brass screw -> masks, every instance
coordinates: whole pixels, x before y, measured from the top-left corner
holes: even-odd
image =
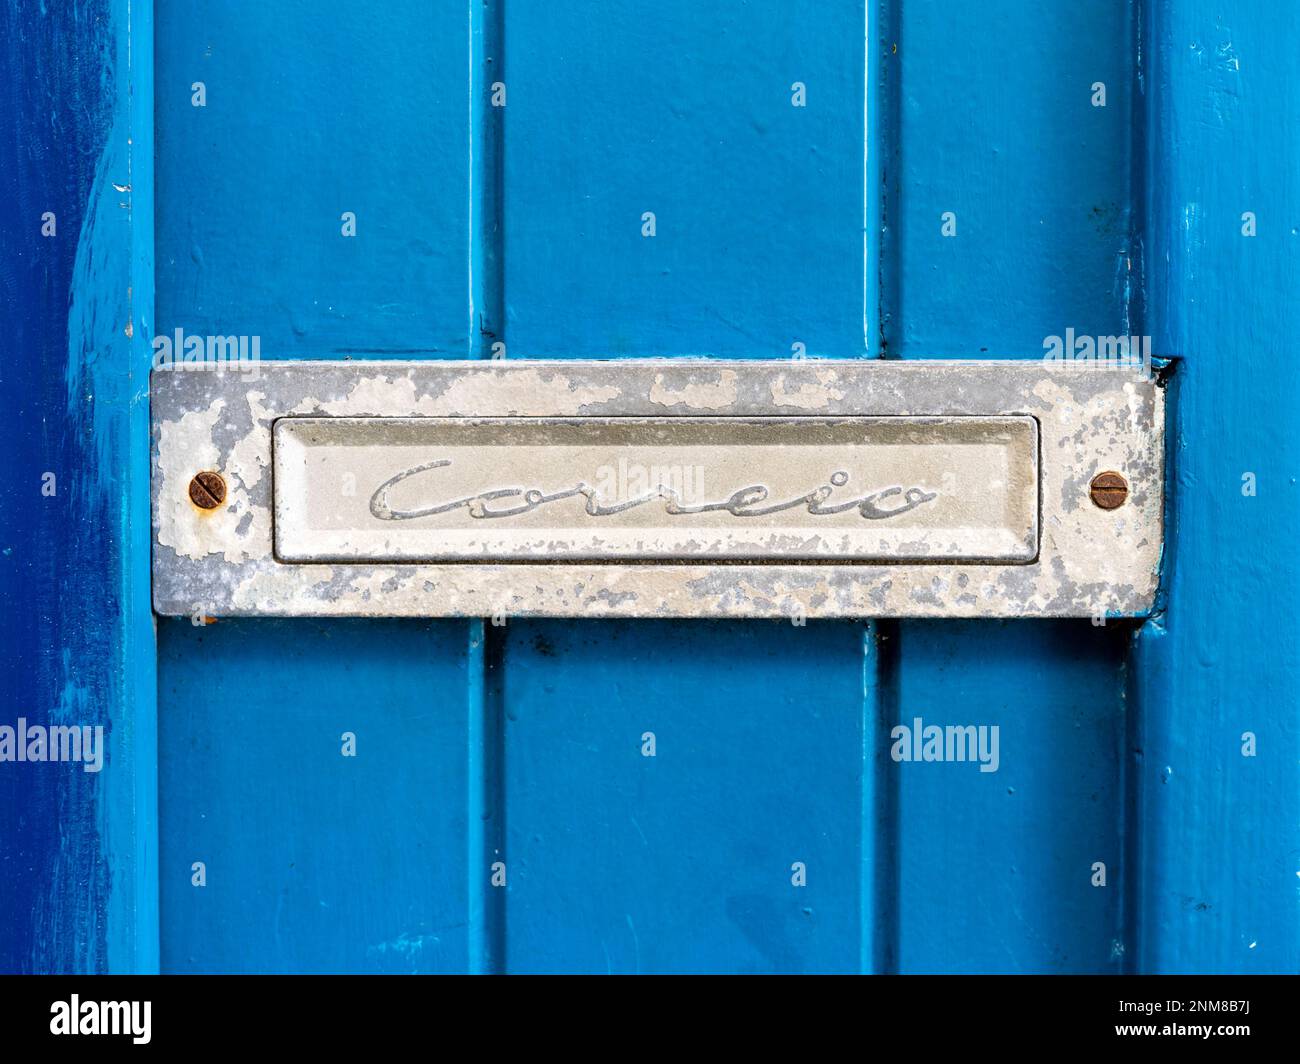
[[[1129,490],[1128,483],[1122,475],[1113,471],[1104,471],[1096,475],[1092,480],[1090,486],[1090,494],[1093,504],[1105,510],[1113,510],[1123,505],[1127,498]]]
[[[211,471],[203,471],[196,474],[190,482],[188,491],[191,501],[199,508],[209,510],[217,508],[226,499],[226,483],[219,473]]]

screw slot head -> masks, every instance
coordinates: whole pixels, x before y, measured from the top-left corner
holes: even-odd
[[[203,471],[196,474],[190,482],[188,492],[190,500],[198,507],[205,510],[215,509],[223,503],[226,497],[226,483],[219,473],[211,471]]]
[[[1129,490],[1128,483],[1122,475],[1113,471],[1105,471],[1097,474],[1092,480],[1090,486],[1090,496],[1093,503],[1098,507],[1105,510],[1113,510],[1123,505],[1128,496]]]

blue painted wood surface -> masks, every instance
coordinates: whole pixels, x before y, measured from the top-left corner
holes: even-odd
[[[1129,3],[1076,5],[1000,0],[991,4],[895,5],[883,62],[884,164],[881,349],[889,357],[1041,358],[1050,335],[1128,335],[1141,261],[1132,191],[1133,91],[1137,26]],[[944,765],[896,765],[898,851],[894,961],[899,971],[1117,972],[1128,948],[1122,918],[1124,674],[1126,630],[1079,620],[1022,624],[904,622],[884,628],[894,638],[892,686],[896,720],[999,724],[1004,761],[997,773],[983,774]],[[1106,864],[1107,887],[1092,887],[1092,865]],[[1105,85],[1106,107],[1092,106],[1097,81]],[[956,216],[946,236],[944,213]]]
[[[469,243],[467,35],[465,6],[402,1],[384,4],[383,17],[367,22],[349,17],[346,4],[213,5],[181,0],[160,12],[157,29],[159,249],[157,276],[159,324],[196,333],[260,335],[263,357],[458,357],[465,354],[468,320],[465,283]],[[356,238],[341,237],[345,211],[356,215]],[[204,85],[206,107],[191,106],[196,82]]]
[[[0,971],[156,970],[158,962],[154,651],[149,589],[148,427],[147,390],[152,312],[152,81],[150,12],[115,0],[56,5],[8,4],[0,12],[0,58],[6,77],[0,100],[0,161],[11,188],[0,209],[0,336],[0,417],[6,441],[0,479],[0,641],[5,654],[0,723],[102,727],[106,748],[101,771],[89,773],[76,763],[4,763],[0,774]]]
[[[503,786],[508,883],[504,957],[510,971],[852,971],[857,968],[864,924],[859,895],[863,839],[860,801],[864,746],[861,627],[845,623],[611,622],[514,622],[503,628]]]
[[[1122,898],[1124,799],[1121,772],[1126,713],[1117,681],[1123,670],[1126,635],[1114,627],[1093,627],[1089,621],[910,622],[902,626],[891,701],[899,721],[999,725],[998,771],[983,774],[975,764],[890,764],[896,774],[898,870],[895,928],[898,970],[926,972],[1119,972],[1126,953]],[[1106,864],[1107,887],[1091,884],[1093,863]]]
[[[734,1],[660,4],[651,15],[635,0],[573,0],[563,4],[505,7],[508,102],[504,114],[503,221],[509,357],[596,357],[698,355],[724,357],[789,357],[796,342],[811,356],[860,357],[864,354],[865,305],[863,120],[865,5],[843,1],[797,15],[787,4]],[[645,236],[647,214],[653,214],[654,236]],[[802,85],[805,106],[791,104]]]
[[[470,622],[310,623],[243,622],[196,628],[187,621],[163,624],[159,679],[163,700],[161,820],[163,964],[169,970],[465,971],[485,917],[470,918],[466,861],[479,825],[467,825],[472,732],[467,664]],[[158,27],[158,313],[163,329],[261,336],[263,358],[460,358],[477,352],[470,270],[468,28],[466,8],[402,2],[367,26],[305,4],[214,11],[203,3],[169,6]],[[262,745],[239,755],[228,732],[232,710]],[[216,686],[192,669],[194,662],[221,663]],[[194,860],[206,860],[208,887],[190,885]],[[342,756],[342,731],[357,735],[357,757]],[[206,86],[206,107],[193,107],[194,82]],[[344,236],[344,211],[355,214],[356,236]]]
[[[214,972],[301,970],[409,973],[464,970],[467,964],[466,889],[467,779],[466,654],[462,623],[393,621],[229,620],[195,628],[188,619],[168,619],[159,628],[162,879],[162,964],[167,971]]]
[[[1139,285],[1141,254],[1135,243],[1132,122],[1137,30],[1132,4],[1121,0],[1084,4],[996,0],[990,3],[896,4],[883,71],[885,188],[884,216],[889,232],[883,282],[886,352],[907,357],[1043,357],[1043,338],[1074,328],[1079,335],[1123,335]],[[1106,106],[1093,106],[1096,83],[1104,84]],[[955,215],[955,235],[944,235],[944,214]]]
[[[1300,12],[1294,6],[1249,1],[1226,9],[1207,3],[1174,4],[1161,0],[1152,9],[1149,136],[1161,150],[1148,160],[1151,254],[1148,317],[1158,350],[1178,355],[1173,459],[1174,537],[1166,581],[1169,608],[1142,629],[1132,662],[1141,726],[1133,742],[1135,852],[1144,876],[1134,885],[1135,967],[1145,971],[1299,972],[1300,960],[1300,635],[1294,605],[1300,592],[1297,415],[1300,381],[1294,350],[1300,317],[1300,148],[1291,133],[1296,111],[1294,43],[1300,33]],[[1242,756],[1246,732],[1255,737],[1256,755]],[[1255,495],[1244,494],[1247,473],[1255,478]],[[1247,236],[1247,211],[1256,218],[1255,236]]]
[[[1228,21],[1204,1],[1046,6],[1018,0],[925,7],[888,0],[794,12],[777,3],[546,6],[392,4],[363,22],[340,5],[291,3],[224,11],[191,1],[159,6],[156,28],[118,1],[59,9],[48,23],[26,4],[3,12],[16,100],[0,110],[18,190],[2,230],[7,332],[19,354],[0,363],[19,476],[3,485],[5,595],[42,604],[35,626],[1,610],[16,660],[4,711],[110,725],[114,771],[97,777],[0,771],[0,888],[4,909],[33,916],[4,930],[0,968],[151,969],[186,971],[1066,971],[1300,970],[1295,593],[1296,370],[1285,348],[1295,320],[1297,152],[1280,136],[1297,17],[1278,4],[1246,3]],[[1048,335],[1154,333],[1156,353],[1181,358],[1172,377],[1177,423],[1166,608],[1147,625],[1035,622],[780,623],[303,621],[159,622],[158,818],[152,807],[154,652],[148,607],[142,375],[149,335],[173,330],[260,335],[263,358],[490,357],[675,355],[877,357],[1039,357]],[[889,729],[914,720],[1000,725],[1000,766],[893,763]],[[153,182],[123,133],[157,150],[156,324],[152,316]],[[40,499],[42,470],[69,470],[67,493]],[[59,213],[60,241],[38,238],[44,205]],[[1242,732],[1258,735],[1259,757],[1241,757]],[[1258,214],[1258,237],[1242,236],[1242,211]]]

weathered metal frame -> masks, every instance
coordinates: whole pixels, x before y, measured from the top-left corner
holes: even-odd
[[[1133,372],[1071,362],[805,361],[728,363],[690,360],[637,361],[401,362],[272,362],[225,369],[157,369],[152,376],[154,604],[162,614],[395,616],[916,617],[1135,616],[1149,613],[1156,597],[1163,540],[1164,394],[1154,379]],[[272,432],[279,417],[794,417],[1017,415],[1037,418],[1040,435],[1040,549],[1036,561],[1005,564],[953,562],[918,564],[721,562],[346,564],[290,564],[277,561],[273,549]],[[218,469],[231,487],[224,505],[214,513],[201,513],[187,498],[188,479],[199,469]],[[1103,469],[1121,472],[1131,485],[1128,500],[1118,510],[1104,511],[1089,502],[1088,482]]]

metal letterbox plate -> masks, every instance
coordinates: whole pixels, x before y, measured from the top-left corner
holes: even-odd
[[[168,614],[690,616],[1080,616],[1141,614],[1153,605],[1160,562],[1163,495],[1163,390],[1131,373],[1041,363],[613,361],[482,363],[261,363],[253,373],[159,370],[153,374],[155,605]],[[1106,510],[1089,499],[1089,483],[1101,471],[1118,473],[1129,490],[1121,506]],[[191,502],[190,480],[201,471],[220,473],[227,495],[209,510]]]
[[[935,560],[1029,562],[1038,551],[1037,433],[1034,418],[593,418],[589,419],[283,418],[272,428],[275,555],[283,562],[606,561],[613,559],[921,562]]]

